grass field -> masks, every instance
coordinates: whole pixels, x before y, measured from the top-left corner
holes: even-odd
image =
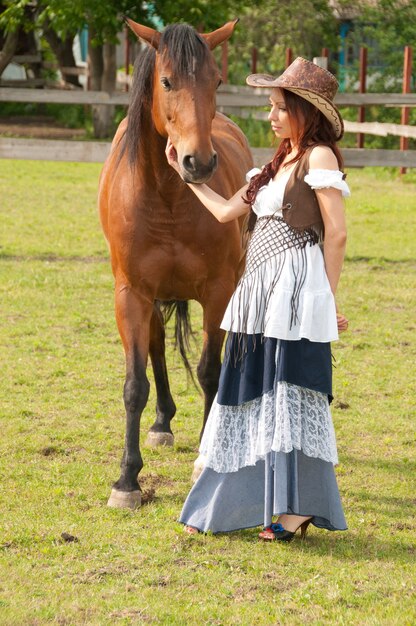
[[[1,314],[0,449],[1,492],[0,511],[0,624],[7,626],[141,624],[266,626],[312,624],[411,626],[416,623],[415,510],[415,286],[416,176],[411,173],[400,179],[390,170],[351,170],[347,176],[354,195],[347,202],[349,232],[348,255],[339,291],[339,306],[350,318],[350,331],[333,347],[336,358],[334,416],[340,456],[337,474],[350,530],[344,533],[330,533],[313,528],[306,541],[283,546],[258,543],[256,529],[217,536],[186,537],[176,521],[188,489],[201,421],[202,398],[189,381],[169,338],[168,366],[178,411],[174,421],[175,447],[157,450],[144,447],[145,468],[140,476],[146,502],[137,512],[109,509],[106,505],[112,483],[117,477],[124,436],[122,393],[124,360],[113,316],[112,277],[95,207],[99,165],[12,161],[0,162],[0,310]],[[142,433],[153,423],[154,389],[142,420]],[[200,328],[200,310],[192,304],[193,327]],[[197,363],[197,346],[191,360]]]

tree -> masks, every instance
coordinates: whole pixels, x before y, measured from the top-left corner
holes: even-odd
[[[396,91],[401,79],[403,67],[403,50],[405,46],[413,44],[415,36],[416,14],[416,0],[379,0],[375,1],[363,0],[331,0],[338,18],[348,25],[347,46],[355,51],[358,60],[358,47],[365,46],[368,50],[368,66],[372,72],[370,88],[376,91]],[[353,68],[357,75],[357,66]]]
[[[360,45],[368,43],[370,56],[376,54],[382,61],[379,65],[380,80],[378,86],[386,90],[390,86],[397,92],[397,79],[401,79],[403,68],[403,50],[405,46],[414,44],[416,23],[416,0],[379,0],[374,4],[362,4],[359,23],[358,33],[361,37]]]
[[[72,85],[80,87],[78,77],[64,70],[76,66],[72,49],[74,38],[81,29],[88,25],[89,37],[90,75],[90,88],[95,90],[114,91],[116,83],[115,48],[117,41],[117,35],[123,27],[120,11],[127,11],[137,19],[147,20],[145,11],[132,7],[128,0],[4,0],[3,6],[4,10],[0,16],[0,27],[6,33],[0,54],[0,75],[15,53],[19,33],[36,29],[48,43],[56,58],[64,80]],[[108,136],[114,112],[113,106],[93,107],[93,115],[95,134],[98,137]]]
[[[10,34],[9,42],[3,48],[4,57],[13,46],[14,32],[19,29],[30,29],[37,28],[55,54],[64,79],[74,85],[78,84],[77,78],[65,72],[65,67],[76,65],[72,53],[72,42],[76,34],[87,25],[89,36],[89,85],[92,90],[114,91],[116,83],[115,47],[123,27],[123,14],[143,24],[159,27],[169,23],[184,21],[201,31],[209,31],[236,17],[240,17],[240,22],[234,34],[230,51],[229,65],[233,68],[232,81],[241,83],[249,70],[251,49],[254,45],[259,50],[262,70],[273,72],[283,69],[285,48],[291,46],[297,53],[310,57],[320,54],[322,46],[334,48],[336,44],[336,24],[327,0],[303,0],[299,3],[283,0],[277,4],[266,4],[257,0],[248,8],[242,0],[175,0],[154,0],[148,3],[138,3],[134,0],[3,0],[6,9],[0,17],[0,27]],[[113,112],[109,105],[93,107],[94,130],[97,137],[108,136]],[[30,21],[27,14],[30,8]]]
[[[33,8],[26,2],[16,3],[12,6],[10,2],[0,2],[0,44],[1,48],[0,53],[0,77],[7,66],[12,60],[13,56],[19,52],[22,47],[22,39],[27,43],[28,33],[33,35],[34,13]],[[30,41],[30,46],[34,43]]]
[[[302,56],[311,59],[315,56],[320,56],[323,47],[327,47],[331,50],[337,50],[338,46],[337,24],[331,8],[326,0],[303,0],[297,3],[287,0],[282,0],[278,3],[268,4],[266,6],[260,2],[244,9],[241,16],[239,27],[235,32],[232,49],[230,53],[230,64],[233,69],[233,82],[242,83],[250,69],[252,49],[256,48],[258,55],[258,72],[275,74],[284,70],[286,48],[291,48],[295,56]]]
[[[65,67],[75,67],[75,61],[72,50],[73,39],[77,31],[76,21],[68,22],[57,19],[53,11],[53,3],[48,3],[35,0],[5,0],[1,6],[3,10],[0,16],[0,26],[5,34],[2,51],[5,58],[8,48],[7,63],[0,63],[0,76],[16,51],[16,46],[12,52],[10,41],[20,40],[23,32],[34,41],[34,32],[40,32],[47,42],[55,55],[64,80],[76,86],[80,87],[77,76],[65,72]]]
[[[18,45],[19,29],[14,30],[10,30],[6,35],[3,42],[2,47],[0,51],[0,76],[12,60],[12,59],[15,54]]]
[[[194,0],[192,3],[187,0],[177,0],[173,2],[170,0],[154,0],[149,9],[149,15],[150,19],[160,20],[165,24],[173,23],[178,21],[188,23],[200,31],[204,31],[208,32],[217,28],[227,21],[238,17],[243,8],[246,3],[241,0]]]

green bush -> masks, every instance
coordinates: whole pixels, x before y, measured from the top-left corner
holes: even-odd
[[[5,117],[10,116],[43,116],[52,118],[59,124],[68,128],[88,128],[91,121],[91,112],[89,106],[80,104],[63,104],[53,103],[49,104],[43,103],[21,103],[5,102],[0,104],[0,115]]]
[[[268,121],[256,120],[251,116],[247,118],[243,118],[230,114],[229,117],[239,126],[246,136],[251,147],[269,147],[273,146],[274,138],[270,128],[270,124]]]

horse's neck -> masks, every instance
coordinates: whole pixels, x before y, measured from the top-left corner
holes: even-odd
[[[149,126],[146,130],[146,136],[142,139],[138,157],[139,164],[147,179],[155,179],[156,183],[164,174],[169,172],[171,169],[167,161],[165,153],[166,141],[154,128],[155,127],[149,125]]]
[[[137,159],[135,171],[138,177],[137,182],[137,187],[146,190],[146,194],[149,198],[156,195],[158,199],[157,202],[161,201],[159,208],[160,211],[164,206],[170,214],[174,206],[176,215],[184,210],[188,211],[187,204],[182,201],[183,196],[189,193],[186,186],[168,163],[165,152],[166,144],[166,140],[152,126],[146,128],[145,136],[143,136],[140,148],[137,155]]]

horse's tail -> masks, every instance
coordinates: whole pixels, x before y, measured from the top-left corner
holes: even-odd
[[[188,301],[180,301],[174,300],[172,301],[156,301],[155,304],[161,315],[164,325],[168,323],[175,312],[175,325],[174,329],[175,343],[175,348],[178,349],[186,370],[189,374],[194,385],[197,386],[191,366],[187,354],[191,350],[190,340],[195,337],[192,329],[189,310]]]

